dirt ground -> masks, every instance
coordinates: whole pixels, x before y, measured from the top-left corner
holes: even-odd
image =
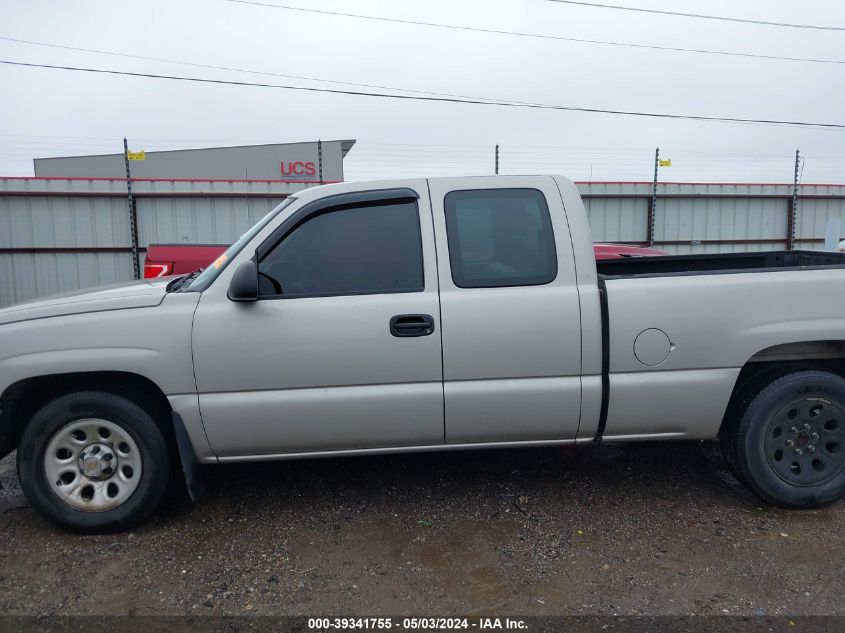
[[[820,511],[790,512],[767,507],[740,486],[728,472],[713,445],[697,443],[631,445],[407,455],[208,467],[208,494],[198,504],[167,509],[130,534],[82,537],[66,533],[45,523],[22,499],[10,457],[0,462],[0,609],[5,614],[169,614],[432,615],[500,613],[517,614],[716,614],[775,615],[845,614],[845,502]]]

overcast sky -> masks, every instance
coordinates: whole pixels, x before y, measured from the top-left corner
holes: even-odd
[[[500,144],[502,173],[562,173],[578,179],[650,180],[655,146],[674,166],[660,171],[663,180],[791,181],[795,148],[806,155],[803,182],[845,182],[845,131],[665,120],[570,112],[393,100],[249,87],[224,86],[0,66],[0,175],[32,175],[32,157],[119,152],[124,134],[133,148],[146,150],[344,138],[359,140],[345,162],[347,179],[492,172],[494,144]],[[845,64],[822,64],[635,49],[434,28],[231,3],[224,0],[148,0],[132,2],[101,0],[4,0],[0,6],[0,37],[330,80],[461,95],[594,108],[845,124]],[[269,3],[429,22],[561,36],[765,54],[845,60],[845,31],[794,29],[573,6],[540,0],[396,0],[391,2],[320,0],[261,0]],[[612,0],[614,4],[775,21],[845,27],[845,1],[743,0]],[[166,74],[338,88],[337,84],[216,70],[0,41],[0,59]]]

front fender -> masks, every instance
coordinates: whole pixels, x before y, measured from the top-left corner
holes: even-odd
[[[115,371],[140,375],[158,385],[165,395],[195,392],[191,348],[191,327],[193,314],[199,298],[197,293],[170,294],[159,306],[116,310],[41,318],[0,325],[0,394],[17,381],[41,376],[68,373]]]

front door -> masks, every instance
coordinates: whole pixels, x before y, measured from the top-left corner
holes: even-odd
[[[384,199],[383,194],[319,210],[300,219],[268,248],[258,249],[260,300],[250,303],[230,302],[219,280],[204,292],[195,315],[193,342],[195,369],[202,419],[211,445],[218,457],[264,456],[302,452],[442,444],[444,440],[441,348],[438,289],[431,212],[424,180],[396,199]]]

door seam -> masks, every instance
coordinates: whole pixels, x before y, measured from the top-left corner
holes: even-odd
[[[441,370],[441,386],[442,398],[443,426],[442,441],[445,446],[446,443],[446,419],[445,386],[445,373],[444,360],[443,337],[442,303],[441,294],[441,278],[440,280],[441,269],[439,263],[439,254],[437,246],[437,237],[435,225],[433,200],[431,195],[430,184],[430,179],[425,179],[429,202],[429,208],[431,219],[431,232],[434,248],[437,283],[438,312],[438,316],[440,323],[439,334],[440,332]]]

